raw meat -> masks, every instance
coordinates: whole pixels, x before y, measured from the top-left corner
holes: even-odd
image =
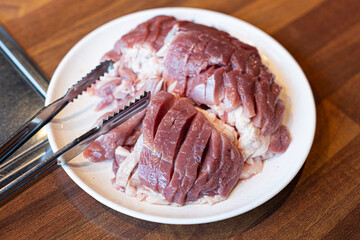
[[[281,124],[286,105],[279,99],[281,88],[275,81],[275,77],[263,63],[256,48],[244,43],[224,32],[211,27],[187,21],[181,21],[169,16],[157,16],[141,24],[117,41],[112,50],[104,55],[103,59],[111,59],[115,61],[114,68],[91,89],[91,93],[101,98],[96,110],[107,108],[116,109],[123,106],[146,90],[152,92],[152,102],[146,113],[142,112],[109,133],[99,138],[84,152],[84,156],[92,161],[113,160],[113,170],[116,175],[113,186],[138,199],[159,204],[168,204],[173,202],[180,205],[191,202],[212,204],[225,199],[239,180],[248,178],[260,172],[264,161],[277,153],[285,152],[291,141],[290,133],[285,126]]]
[[[199,195],[219,195],[224,199],[226,198],[239,179],[244,161],[238,148],[229,139],[227,135],[217,130],[215,126],[206,118],[204,114],[197,110],[188,100],[182,99],[177,100],[171,107],[166,114],[159,114],[161,108],[164,109],[164,106],[170,106],[168,99],[173,99],[172,94],[165,92],[161,92],[154,96],[151,104],[144,120],[144,128],[143,132],[145,141],[140,157],[138,168],[138,172],[139,178],[144,185],[150,188],[154,191],[162,193],[168,202],[175,202],[182,205],[185,201],[190,190],[196,182],[196,188],[200,190],[196,195],[192,194],[193,197],[187,199],[193,201],[197,200]],[[206,182],[197,181],[198,177],[198,172],[203,173],[209,168],[209,164],[217,165],[216,169],[203,178]],[[164,115],[160,122],[153,119],[159,119],[159,115]],[[154,134],[154,129],[158,130]],[[214,158],[214,154],[219,156]]]

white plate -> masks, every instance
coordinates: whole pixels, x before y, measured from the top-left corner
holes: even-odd
[[[135,27],[140,23],[160,14],[171,15],[183,20],[191,20],[226,31],[243,41],[257,47],[264,61],[276,75],[276,80],[283,88],[281,97],[287,105],[284,122],[288,127],[292,136],[292,141],[288,149],[285,153],[265,162],[262,173],[242,183],[237,185],[227,200],[212,206],[201,206],[191,205],[180,207],[162,206],[139,202],[112,188],[110,180],[114,177],[111,168],[112,162],[91,163],[81,156],[76,157],[70,164],[63,166],[68,175],[85,191],[100,202],[107,206],[125,214],[138,218],[155,222],[175,224],[196,224],[216,221],[232,217],[248,211],[262,204],[280,192],[294,177],[303,165],[312,144],[315,130],[315,108],[313,96],[306,77],[297,63],[289,53],[277,42],[267,34],[253,26],[236,18],[215,12],[205,10],[186,8],[164,8],[149,10],[135,13],[116,19],[100,27],[89,34],[76,44],[63,59],[57,68],[50,83],[46,100],[47,105],[65,93],[66,89],[97,65],[103,54],[112,49],[114,43],[124,34]],[[101,113],[93,112],[98,98],[91,98],[86,94],[64,109],[47,127],[48,136],[52,150],[56,151],[67,143],[88,130],[99,117]]]

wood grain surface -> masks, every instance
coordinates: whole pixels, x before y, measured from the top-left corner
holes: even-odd
[[[314,144],[303,168],[292,182],[276,196],[264,204],[249,212],[227,220],[207,224],[186,226],[159,224],[136,219],[117,212],[99,203],[78,187],[61,168],[53,170],[13,197],[0,205],[0,239],[321,239],[360,239],[360,36],[360,0],[354,0],[253,0],[224,0],[220,1],[210,0],[205,1],[195,0],[174,1],[168,0],[141,1],[125,0],[114,1],[106,0],[0,0],[0,21],[43,71],[50,77],[61,60],[73,45],[92,30],[111,20],[136,11],[160,7],[193,7],[214,10],[234,16],[255,25],[269,34],[282,44],[298,61],[308,78],[315,96],[317,111],[317,123]]]

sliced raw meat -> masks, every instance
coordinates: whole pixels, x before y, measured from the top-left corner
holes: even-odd
[[[214,129],[209,144],[209,145],[197,178],[195,183],[187,195],[187,201],[195,201],[199,196],[210,195],[220,195],[222,199],[226,199],[238,181],[240,177],[244,163],[240,151],[231,143],[227,137],[219,133]]]
[[[197,178],[194,184],[190,190],[187,194],[187,201],[194,201],[199,198],[200,193],[204,195],[215,195],[216,192],[219,186],[219,181],[218,181],[220,173],[220,168],[222,153],[221,134],[217,131],[213,131],[209,141],[199,173]]]
[[[188,88],[187,91],[186,96],[195,101],[199,105],[203,104],[208,105],[215,105],[224,99],[224,89],[223,91],[224,85],[223,78],[224,68],[215,69],[215,67],[211,67],[205,71],[197,77],[189,78],[193,83],[194,88]]]
[[[261,128],[261,130],[264,135],[269,135],[275,131],[272,127],[272,123],[274,118],[275,112],[275,108],[281,89],[282,88],[273,81],[274,75],[266,69],[262,69],[259,80],[255,84],[255,98],[257,113],[253,120],[256,127]]]
[[[178,153],[181,145],[183,142],[191,123],[197,112],[197,110],[190,104],[188,100],[181,99],[178,100],[164,117],[161,122],[156,133],[155,140],[154,138],[155,150],[153,155],[159,162],[157,175],[158,179],[158,183],[157,190],[162,193],[165,188],[169,183],[171,179],[173,173],[174,163]],[[159,152],[158,156],[154,155]]]
[[[192,120],[197,112],[195,108],[185,99],[181,99],[174,104],[170,110],[167,108],[171,106],[171,101],[174,101],[174,97],[170,98],[171,93],[160,93],[153,97],[153,100],[149,108],[150,109],[146,117],[144,127],[144,146],[140,157],[139,172],[139,178],[149,187],[155,191],[161,192],[167,185],[171,178],[174,162],[180,146],[190,125]],[[165,115],[164,114],[166,110],[168,110]],[[159,124],[157,128],[156,124]]]
[[[245,113],[249,118],[256,115],[255,104],[261,104],[259,111],[265,110],[259,120],[258,127],[267,127],[264,118],[271,118],[277,100],[278,92],[277,86],[273,81],[273,76],[261,62],[260,56],[255,48],[243,43],[224,32],[206,26],[185,21],[180,21],[174,26],[175,32],[171,32],[174,36],[165,56],[164,63],[165,68],[164,75],[168,86],[176,83],[175,87],[172,91],[180,95],[189,97],[199,104],[216,105],[220,102],[224,103],[223,108],[227,111],[234,109],[242,104],[245,109]],[[255,103],[255,86],[262,90],[260,98]],[[221,69],[221,72],[217,71],[215,76],[216,69]],[[208,80],[213,83],[207,84]],[[265,129],[264,134],[269,130]],[[268,106],[263,106],[266,102]]]
[[[198,113],[194,119],[186,135],[186,138],[181,147],[178,154],[175,162],[174,171],[171,180],[167,186],[164,192],[165,198],[170,202],[175,202],[180,204],[184,204],[187,192],[189,191],[195,181],[197,177],[197,172],[200,165],[203,157],[203,153],[207,145],[212,131],[212,127],[205,117],[202,113]]]
[[[289,131],[281,124],[286,106],[279,98],[281,87],[275,83],[275,77],[263,63],[256,48],[244,43],[224,32],[214,28],[188,21],[180,21],[168,16],[157,16],[139,25],[115,43],[114,49],[105,54],[104,59],[112,59],[116,62],[113,69],[91,88],[91,92],[101,98],[97,111],[111,105],[114,109],[123,106],[144,91],[151,91],[153,98],[143,123],[144,112],[140,114],[106,135],[99,138],[84,152],[84,156],[93,161],[114,159],[113,170],[118,176],[113,185],[138,199],[157,203],[172,202],[180,204],[187,202],[200,202],[207,198],[209,203],[227,198],[239,179],[261,172],[262,161],[277,153],[285,152],[291,140]],[[142,132],[144,139],[138,144],[138,137]],[[246,171],[240,178],[243,167]],[[156,94],[162,90],[168,91]],[[244,158],[247,163],[244,168]]]
[[[147,179],[147,186],[153,189],[157,189],[157,176],[156,178],[157,170],[157,165],[160,160],[153,155],[152,149],[155,149],[154,141],[156,132],[161,121],[165,115],[170,109],[175,101],[175,97],[171,94],[163,91],[152,97],[151,103],[148,109],[146,116],[143,121],[144,145],[141,153],[140,160],[140,164],[138,168],[139,175],[143,178]]]
[[[145,144],[152,147],[154,146],[154,142],[155,134],[159,125],[161,120],[162,120],[165,115],[170,109],[174,103],[175,102],[175,98],[173,94],[163,91],[156,95],[156,97],[153,97],[151,101],[150,107],[148,108],[146,116],[143,121],[144,127],[143,131],[145,136]]]
[[[168,202],[175,202],[182,205],[186,200],[191,201],[197,200],[199,196],[206,195],[220,195],[222,199],[226,198],[239,179],[242,169],[244,161],[240,152],[227,135],[221,132],[206,118],[204,114],[196,109],[188,100],[182,99],[177,100],[174,104],[166,104],[165,102],[169,93],[161,93],[154,96],[144,121],[144,144],[141,153],[138,168],[138,175],[141,182],[146,186],[155,191],[162,193]],[[156,132],[156,119],[163,114],[159,114],[162,106],[165,110],[165,106],[171,107],[161,120]],[[195,193],[191,193],[191,188],[198,188]]]
[[[232,144],[226,136],[222,135],[222,156],[220,166],[219,186],[218,193],[224,199],[226,199],[235,185],[238,181],[243,167],[244,162],[242,158],[241,154],[238,148]]]

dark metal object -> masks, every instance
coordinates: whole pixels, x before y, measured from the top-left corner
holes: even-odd
[[[10,174],[6,173],[6,169],[0,169],[0,200],[4,198],[14,191],[28,182],[42,172],[56,164],[57,158],[59,163],[66,162],[70,160],[79,154],[84,150],[98,137],[108,132],[126,121],[136,114],[144,110],[150,102],[150,92],[146,92],[132,103],[110,116],[105,120],[103,120],[102,124],[92,129],[67,145],[52,155],[31,168],[29,169],[21,169]]]
[[[43,72],[35,65],[21,48],[0,24],[0,131],[0,143],[7,139],[10,135],[32,116],[40,109],[44,106],[44,100],[46,96],[46,90],[48,86],[49,80]],[[6,169],[10,173],[12,168],[14,170],[31,168],[52,154],[51,149],[43,130],[33,136],[27,143],[17,151],[11,159],[8,159],[0,165],[0,169]]]
[[[2,142],[21,125],[28,119],[44,106],[45,93],[41,94],[39,92],[47,89],[49,80],[41,70],[35,66],[35,65],[26,54],[3,27],[0,25],[0,130],[0,143]],[[39,134],[26,143],[24,147],[30,149],[30,146],[46,138],[44,134]],[[41,86],[40,90],[37,88]]]
[[[51,104],[47,106],[42,109],[26,123],[21,127],[6,141],[0,146],[0,163],[5,159],[22,145],[45,125],[70,102],[77,98],[81,94],[105,73],[109,71],[113,64],[113,60],[106,60],[99,65],[82,79],[75,84],[70,88],[68,90],[65,95],[57,100]]]
[[[34,146],[33,146],[31,150],[24,153],[19,156],[15,157],[8,161],[0,165],[0,190],[3,185],[6,186],[7,183],[17,183],[16,186],[14,184],[13,188],[8,188],[8,190],[3,192],[5,193],[0,196],[0,201],[6,197],[25,184],[39,175],[45,170],[52,166],[57,165],[54,163],[50,164],[46,164],[41,168],[33,172],[32,176],[25,179],[18,179],[18,177],[28,172],[30,173],[33,169],[38,168],[37,166],[42,165],[45,159],[52,154],[51,148],[47,148],[47,151],[38,151],[44,144],[48,144],[46,139]]]
[[[37,92],[45,99],[49,80],[45,75],[31,60],[24,51],[15,41],[4,28],[1,24],[0,27],[0,50],[7,56],[17,69],[24,77],[25,80],[28,81],[35,91]]]

